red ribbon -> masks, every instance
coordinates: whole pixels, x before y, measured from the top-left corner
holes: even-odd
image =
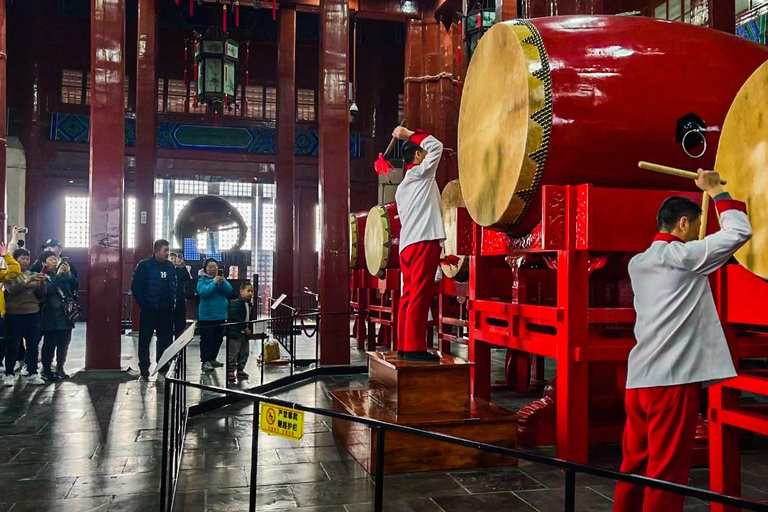
[[[239,1],[235,1],[235,21],[236,27],[239,27],[240,23],[240,8]]]
[[[273,21],[276,21],[276,0],[272,0],[272,17]]]
[[[483,11],[479,11],[477,21],[477,28],[481,28],[482,26],[482,21]]]
[[[441,263],[446,264],[452,266],[457,266],[459,262],[459,258],[455,255],[448,255],[441,259]]]
[[[223,32],[227,33],[227,7],[225,3],[223,6],[222,4],[223,12],[223,16],[222,20],[223,26]]]
[[[383,157],[383,153],[379,153],[379,157],[374,164],[374,168],[378,176],[379,175],[388,175],[389,170],[394,169],[393,165]]]

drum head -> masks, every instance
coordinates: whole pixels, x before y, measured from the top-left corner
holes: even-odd
[[[754,232],[752,239],[736,253],[735,257],[743,266],[764,279],[768,279],[768,61],[755,71],[740,89],[727,114],[720,137],[716,159],[715,168],[727,182],[727,189],[734,198],[746,202],[749,216]]]
[[[533,25],[523,21],[497,23],[481,38],[470,63],[462,92],[458,132],[459,175],[464,201],[473,220],[482,226],[505,230],[513,226],[522,215],[535,195],[538,185],[538,178],[543,169],[551,124],[552,109],[549,67],[541,38]]]
[[[376,276],[380,276],[383,270],[387,268],[390,256],[390,251],[392,247],[392,235],[389,215],[383,206],[377,205],[371,209],[368,215],[365,230],[365,251],[366,265],[370,274]]]
[[[447,184],[443,190],[441,197],[441,201],[442,217],[446,234],[442,256],[451,255],[459,256],[459,262],[456,266],[445,263],[440,264],[442,271],[445,276],[461,282],[465,281],[468,277],[469,260],[466,256],[457,254],[458,244],[457,208],[465,206],[461,190],[461,186],[459,180],[453,180]]]

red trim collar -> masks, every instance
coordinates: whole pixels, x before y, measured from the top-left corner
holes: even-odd
[[[406,165],[406,171],[410,170],[411,169],[417,165],[418,164],[412,163]]]
[[[669,233],[660,232],[655,236],[653,240],[654,242],[659,241],[663,241],[668,243],[673,242],[683,242],[683,240],[676,236]]]

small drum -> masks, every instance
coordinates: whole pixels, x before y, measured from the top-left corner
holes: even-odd
[[[459,180],[453,180],[446,185],[441,196],[442,217],[446,234],[442,258],[451,255],[456,256],[459,260],[456,266],[446,263],[442,263],[441,268],[444,275],[459,282],[466,282],[469,277],[469,259],[468,255],[471,251],[473,223],[468,213],[463,199]]]
[[[366,219],[364,243],[365,263],[370,274],[382,278],[386,269],[399,268],[399,240],[401,225],[396,203],[389,203],[384,205],[377,205],[370,210]]]
[[[350,270],[362,269],[366,268],[366,262],[364,246],[366,223],[368,212],[358,212],[350,214],[349,218],[350,226]]]

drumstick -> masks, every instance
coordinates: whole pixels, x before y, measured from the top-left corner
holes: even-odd
[[[392,150],[393,149],[397,139],[393,137],[390,142],[385,151],[383,155],[385,158]],[[407,127],[406,125],[408,120],[404,118],[401,122],[399,126]]]
[[[687,178],[694,179],[694,180],[698,178],[698,174],[695,172],[688,171],[681,169],[666,166],[643,161],[638,162],[638,167],[644,169],[666,174]],[[725,185],[727,181],[722,180],[720,185]]]
[[[709,205],[710,197],[708,193],[704,191],[702,199],[702,205],[701,224],[699,234],[699,239],[703,239],[706,235],[708,216]]]

